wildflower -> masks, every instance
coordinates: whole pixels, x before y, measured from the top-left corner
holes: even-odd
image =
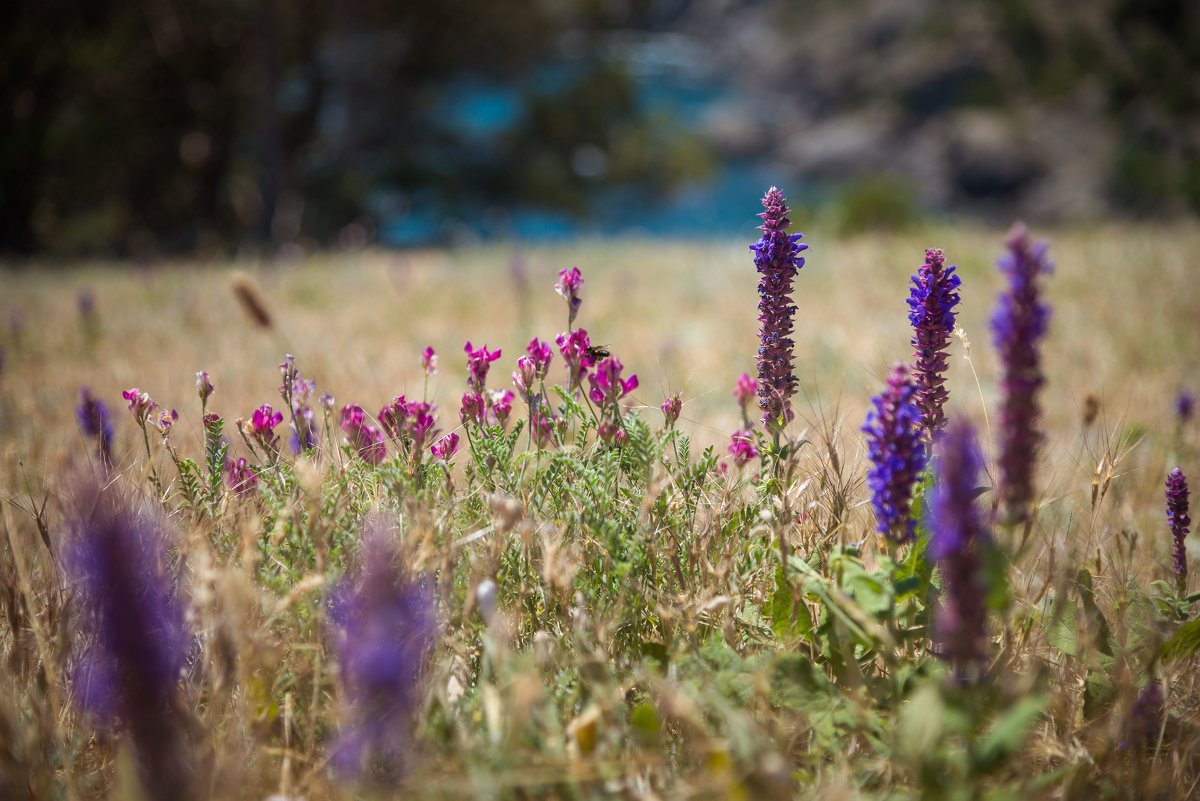
[[[627,438],[627,434],[619,422],[609,421],[603,421],[598,428],[598,436],[601,441],[607,444],[623,445]]]
[[[319,399],[319,403],[324,410],[330,411],[335,407],[336,403],[334,396],[328,392],[324,392]]]
[[[436,625],[433,595],[427,582],[409,576],[401,567],[398,548],[378,520],[364,523],[362,551],[352,572],[333,589],[330,606],[335,650],[346,707],[333,753],[334,766],[347,776],[369,771],[375,779],[394,783],[405,768],[409,721],[418,703],[418,685],[434,644]]]
[[[590,340],[586,329],[581,328],[557,335],[556,343],[566,365],[568,376],[568,390],[575,391],[580,389],[589,369],[593,366],[594,362],[589,352]]]
[[[408,405],[405,395],[399,395],[380,409],[377,418],[382,428],[394,442],[399,442],[404,436],[403,426],[408,415]]]
[[[527,355],[522,355],[517,362],[517,370],[513,372],[512,377],[514,385],[526,403],[531,405],[537,391],[536,384],[538,380],[538,371],[533,359]]]
[[[573,268],[560,270],[558,280],[555,285],[556,292],[567,302],[569,311],[568,330],[572,327],[582,300],[579,295],[579,291],[584,281],[578,266]]]
[[[293,453],[298,454],[315,448],[318,442],[317,427],[314,411],[311,406],[311,398],[315,394],[316,386],[315,380],[304,379],[298,372],[292,376],[290,395],[286,398],[291,404],[293,419],[291,425],[292,433],[290,444]]]
[[[755,446],[750,431],[746,430],[740,430],[733,433],[727,452],[732,456],[736,465],[740,468],[758,456],[759,452]]]
[[[621,374],[623,366],[619,359],[614,356],[606,358],[599,362],[593,374],[588,377],[591,383],[590,397],[594,403],[607,406],[613,406],[630,392],[638,387],[639,383],[636,374],[630,375],[628,379],[622,379]]]
[[[178,412],[174,409],[169,410],[161,409],[155,423],[156,427],[163,438],[165,443],[169,435],[171,428],[178,419]]]
[[[668,429],[673,428],[681,413],[682,407],[682,401],[680,395],[676,394],[664,400],[661,406],[661,410],[665,419],[665,424]]]
[[[408,416],[405,421],[405,430],[412,443],[413,452],[422,452],[425,442],[436,437],[435,419],[433,414],[435,407],[430,404],[422,402],[408,404]]]
[[[254,493],[257,488],[258,478],[253,469],[249,467],[246,458],[239,457],[235,460],[227,460],[225,464],[225,476],[230,489],[236,494],[243,497]]]
[[[457,433],[451,432],[442,437],[430,447],[430,452],[435,459],[444,462],[449,462],[457,452],[460,439]]]
[[[553,357],[553,351],[550,344],[535,337],[531,340],[526,349],[527,354],[533,367],[535,377],[539,380],[544,380],[546,376]]]
[[[463,424],[473,424],[481,426],[485,424],[487,411],[483,396],[477,392],[467,392],[462,395],[460,410],[460,419]]]
[[[154,402],[148,394],[135,387],[121,393],[123,398],[129,402],[129,409],[133,413],[140,426],[147,422],[149,415],[153,410],[158,408],[158,404]]]
[[[751,399],[756,398],[758,387],[758,382],[747,374],[743,373],[737,380],[733,393],[735,399],[743,411]]]
[[[214,386],[211,381],[209,375],[206,371],[200,371],[196,373],[196,386],[197,392],[202,404],[202,408],[205,408],[209,399],[215,390]]]
[[[1185,541],[1188,534],[1191,521],[1189,515],[1189,488],[1186,476],[1177,466],[1168,475],[1166,482],[1166,514],[1173,539],[1173,551],[1174,575],[1181,592],[1186,584],[1187,570]]]
[[[79,394],[79,401],[75,411],[82,434],[97,440],[101,461],[105,465],[112,464],[111,452],[114,433],[108,409],[104,401],[94,396],[87,387],[81,387]]]
[[[976,502],[977,488],[982,462],[974,432],[968,423],[960,421],[951,425],[940,439],[940,453],[936,463],[937,481],[929,505],[930,528],[929,556],[940,566],[946,593],[936,615],[936,631],[943,655],[953,663],[960,679],[968,679],[980,673],[987,665],[990,646],[987,630],[986,584],[982,550],[990,543],[990,537]]]
[[[275,411],[270,404],[264,404],[253,411],[249,426],[246,433],[263,448],[270,452],[278,452],[279,439],[274,430],[282,421],[283,417],[281,412]]]
[[[438,358],[432,346],[428,346],[421,352],[420,365],[427,378],[436,375],[437,371]]]
[[[1175,410],[1177,419],[1180,424],[1185,424],[1190,421],[1194,414],[1196,401],[1195,395],[1190,391],[1185,389],[1179,392],[1176,399]]]
[[[467,353],[468,369],[468,386],[477,392],[482,392],[485,387],[487,374],[490,367],[490,363],[500,358],[502,350],[488,351],[486,344],[477,349],[472,348],[472,343],[468,341],[463,349]]]
[[[503,426],[510,415],[514,393],[510,390],[501,390],[497,389],[489,392],[488,400],[489,404],[489,418],[495,424]]]
[[[1125,750],[1133,747],[1142,748],[1152,745],[1158,741],[1162,727],[1165,708],[1163,688],[1160,682],[1153,680],[1139,691],[1130,710],[1124,739],[1119,744],[1119,750]]]
[[[796,309],[791,298],[793,279],[805,261],[798,254],[808,248],[800,242],[803,234],[786,232],[790,222],[785,196],[775,187],[771,187],[762,200],[764,211],[758,215],[763,219],[761,239],[750,246],[760,278],[758,288],[760,296],[759,315],[761,326],[758,356],[758,394],[763,424],[776,435],[791,418],[790,399],[795,390],[796,380],[793,371],[793,322]]]
[[[1037,427],[1040,411],[1037,395],[1045,380],[1041,370],[1039,344],[1047,331],[1050,312],[1048,307],[1041,299],[1038,278],[1052,270],[1044,243],[1033,243],[1023,225],[1017,224],[1011,232],[1007,244],[1008,252],[997,264],[1008,280],[1008,289],[1001,297],[992,319],[993,336],[1002,368],[1003,399],[1000,407],[1001,452],[998,460],[1000,492],[1010,521],[1023,520],[1028,516],[1033,495],[1033,468],[1042,437]]]
[[[185,739],[178,683],[190,640],[184,621],[184,607],[176,596],[167,569],[168,542],[160,520],[148,508],[140,509],[111,486],[91,477],[82,485],[70,520],[64,561],[70,585],[74,591],[81,646],[70,678],[72,695],[80,706],[107,725],[118,726],[129,734],[138,756],[139,776],[147,799],[177,799],[179,786],[187,786],[189,749]]]
[[[348,404],[341,409],[341,426],[354,453],[370,464],[377,465],[385,460],[387,453],[382,431],[366,423],[365,411],[357,404]]]
[[[530,420],[531,424],[530,428],[533,439],[539,449],[551,446],[554,442],[554,433],[559,421],[552,413],[538,407],[531,414]]]
[[[875,511],[877,531],[896,544],[912,539],[915,523],[910,514],[913,489],[926,462],[926,452],[920,441],[921,416],[914,399],[916,390],[905,367],[897,364],[891,372],[884,392],[873,399],[873,408],[868,414],[862,430],[867,436],[868,454],[872,465],[868,472],[868,482]]]
[[[956,318],[955,308],[961,299],[958,291],[961,281],[954,265],[946,266],[944,252],[940,249],[930,249],[925,251],[925,262],[912,277],[912,286],[908,303],[910,309],[909,318],[914,332],[911,341],[914,351],[914,381],[916,385],[916,403],[922,414],[922,426],[931,440],[947,425],[943,408],[948,397],[944,377],[948,367],[948,349]]]

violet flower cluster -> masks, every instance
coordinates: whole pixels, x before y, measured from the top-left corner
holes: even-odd
[[[257,489],[258,479],[257,475],[243,456],[236,459],[227,459],[224,468],[226,481],[232,491],[241,498],[254,494]]]
[[[375,779],[390,783],[400,779],[407,762],[410,720],[417,706],[419,682],[435,641],[436,623],[433,595],[425,581],[409,576],[400,563],[399,551],[382,520],[365,523],[362,550],[355,569],[334,589],[331,599],[331,617],[335,625],[333,646],[338,659],[345,709],[333,757],[334,765],[345,775],[369,774]]]
[[[1166,502],[1166,515],[1173,540],[1173,567],[1177,584],[1181,592],[1187,583],[1186,538],[1190,530],[1189,501],[1189,488],[1187,478],[1180,468],[1176,467],[1167,475],[1165,492]]]
[[[889,376],[885,391],[874,398],[862,430],[866,435],[870,466],[867,479],[871,491],[878,532],[897,544],[913,539],[915,523],[910,512],[914,488],[926,464],[927,454],[921,440],[921,414],[915,403],[916,389],[906,368],[902,365],[896,365]]]
[[[976,504],[977,488],[982,466],[982,458],[973,429],[966,421],[957,421],[948,427],[941,439],[936,463],[937,479],[929,504],[930,537],[929,556],[940,568],[944,585],[944,594],[935,617],[935,631],[941,654],[951,662],[960,681],[968,681],[982,674],[989,662],[990,644],[987,628],[987,589],[983,549],[991,542],[984,516]]]
[[[102,465],[107,466],[112,465],[112,448],[114,432],[108,407],[103,400],[93,395],[87,387],[82,387],[79,393],[79,399],[76,409],[76,417],[81,430],[84,435],[96,441]]]
[[[909,318],[914,332],[911,341],[914,351],[914,381],[917,387],[916,402],[922,413],[922,426],[931,440],[947,425],[943,409],[948,396],[945,386],[945,374],[948,368],[948,347],[955,327],[956,315],[955,308],[960,300],[959,289],[961,282],[954,265],[946,266],[942,249],[928,249],[925,254],[925,262],[913,277],[908,304],[910,308]]]
[[[801,243],[802,233],[789,234],[787,229],[791,222],[785,196],[775,187],[771,187],[761,201],[765,210],[758,215],[763,219],[761,239],[750,246],[760,278],[758,287],[759,295],[760,346],[758,352],[758,395],[763,424],[773,433],[778,434],[791,418],[790,399],[796,388],[796,378],[793,372],[793,341],[791,337],[796,309],[791,296],[794,278],[805,262],[798,254],[808,248]]]
[[[1000,491],[1010,523],[1028,519],[1034,495],[1034,466],[1043,437],[1038,428],[1040,409],[1038,394],[1045,381],[1041,365],[1039,346],[1048,329],[1050,310],[1041,297],[1040,278],[1052,271],[1045,243],[1033,243],[1024,226],[1017,224],[1013,229],[1007,242],[1008,252],[997,263],[1009,283],[991,320],[994,342],[1002,369],[1002,399],[999,416],[1001,446],[998,461]]]
[[[188,778],[188,750],[183,731],[178,686],[190,639],[184,620],[184,607],[176,595],[166,562],[168,543],[160,520],[148,509],[138,509],[112,485],[90,477],[80,484],[64,551],[65,574],[74,593],[80,644],[71,674],[71,693],[79,704],[105,724],[116,726],[128,733],[138,754],[139,774],[148,799],[175,799]]]

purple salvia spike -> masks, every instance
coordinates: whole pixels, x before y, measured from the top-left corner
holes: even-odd
[[[931,441],[946,426],[946,420],[943,409],[948,396],[945,386],[945,374],[948,368],[948,349],[956,318],[955,308],[961,299],[958,290],[961,282],[954,265],[946,266],[942,249],[928,249],[925,254],[925,262],[913,277],[908,304],[910,308],[909,319],[913,328],[911,343],[914,349],[914,381],[917,387],[916,402],[922,413],[922,425]]]
[[[1045,243],[1034,243],[1022,224],[1017,224],[1010,233],[1007,243],[1008,252],[997,263],[1008,281],[1008,287],[1001,296],[991,322],[994,341],[1001,365],[1003,398],[999,415],[1001,444],[999,460],[999,489],[1009,522],[1028,520],[1034,495],[1033,469],[1043,436],[1037,427],[1041,412],[1037,395],[1045,381],[1041,366],[1039,346],[1048,328],[1050,313],[1049,307],[1041,298],[1040,277],[1053,271]]]
[[[905,366],[896,364],[891,373],[884,392],[873,399],[873,407],[869,412],[862,430],[867,436],[868,454],[871,464],[868,475],[878,532],[897,544],[912,540],[915,523],[910,513],[913,490],[927,460],[926,452],[921,440],[921,415],[915,404],[915,388]]]
[[[763,423],[773,434],[778,434],[791,418],[790,399],[796,389],[796,380],[793,370],[793,341],[791,337],[796,309],[791,297],[794,277],[805,262],[798,254],[808,247],[800,242],[803,234],[786,232],[790,222],[785,196],[775,187],[771,187],[762,200],[764,211],[758,215],[763,219],[761,239],[750,246],[759,276],[760,346],[758,352],[758,394]]]
[[[1176,467],[1168,475],[1166,482],[1166,514],[1173,539],[1173,567],[1178,589],[1182,593],[1185,589],[1187,577],[1187,567],[1185,542],[1191,521],[1189,515],[1189,488],[1187,478],[1180,468]]]

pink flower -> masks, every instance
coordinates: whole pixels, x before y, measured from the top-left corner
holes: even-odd
[[[602,360],[596,367],[595,371],[589,378],[591,385],[590,396],[593,402],[603,405],[615,405],[619,400],[638,387],[638,380],[636,374],[631,375],[628,379],[622,380],[621,375],[624,367],[617,357],[609,357]]]
[[[159,406],[150,398],[149,394],[134,387],[122,393],[123,398],[129,401],[129,410],[133,412],[139,424],[143,424],[147,421],[149,414]]]
[[[207,401],[214,391],[214,386],[211,381],[209,374],[205,371],[200,371],[196,373],[196,383],[197,393],[202,403],[202,407],[207,405]]]
[[[573,268],[560,270],[558,280],[555,285],[556,292],[568,303],[569,311],[568,329],[572,326],[582,301],[579,295],[579,291],[584,281],[578,266]]]
[[[545,448],[554,444],[554,434],[559,422],[552,412],[548,412],[538,409],[531,414],[531,431],[535,444],[540,448]]]
[[[514,393],[510,390],[497,390],[489,391],[489,397],[490,407],[489,411],[490,419],[496,424],[504,426],[511,412],[512,404],[514,397]]]
[[[681,413],[682,407],[682,401],[679,395],[676,394],[663,401],[661,408],[668,429],[673,428]]]
[[[404,428],[405,432],[412,441],[412,449],[418,452],[422,450],[426,441],[435,437],[438,433],[435,427],[434,407],[430,404],[422,402],[408,404],[408,416],[405,421]]]
[[[457,433],[451,432],[441,438],[430,447],[430,452],[435,459],[444,462],[449,462],[457,452],[459,443],[459,437]]]
[[[273,430],[282,422],[283,417],[281,412],[273,410],[271,404],[264,404],[254,411],[251,418],[249,432],[250,436],[264,448],[271,451],[278,451],[278,438]]]
[[[384,405],[378,413],[377,418],[382,428],[393,441],[399,441],[403,435],[403,426],[408,415],[408,404],[404,395],[399,395],[389,403]]]
[[[481,426],[485,423],[487,411],[483,396],[477,392],[467,392],[462,395],[460,409],[460,419],[463,424],[473,424]]]
[[[160,412],[156,421],[156,426],[159,432],[163,437],[165,442],[173,425],[178,419],[178,414],[176,410],[172,409],[168,411],[163,408]]]
[[[553,351],[550,344],[535,337],[530,342],[526,349],[534,371],[535,376],[538,380],[542,380],[546,377],[553,355]]]
[[[517,365],[517,370],[513,372],[512,377],[514,385],[526,403],[532,405],[533,398],[537,390],[535,385],[538,379],[537,369],[531,357],[526,355],[518,358]]]
[[[465,345],[464,350],[467,354],[468,368],[468,386],[477,392],[482,392],[485,387],[487,374],[490,367],[490,363],[500,358],[502,350],[488,351],[486,344],[477,349],[473,348],[472,344],[469,340]]]
[[[432,376],[437,374],[437,368],[438,358],[434,350],[431,346],[427,346],[422,352],[420,359],[420,365],[422,369],[427,376]]]
[[[758,382],[747,374],[743,373],[738,379],[734,389],[733,394],[739,405],[744,410],[748,403],[757,396]]]
[[[385,459],[387,454],[383,434],[379,429],[367,424],[364,410],[358,404],[348,404],[341,409],[341,425],[354,452],[361,458],[371,464],[378,465]]]
[[[235,460],[227,460],[225,464],[225,472],[226,480],[233,492],[239,496],[245,496],[253,493],[257,486],[257,477],[253,470],[248,466],[246,458],[239,458]]]
[[[566,365],[568,374],[568,388],[572,391],[580,389],[589,368],[593,365],[594,361],[589,353],[590,343],[588,332],[581,328],[565,333],[560,333],[556,338],[557,345]]]
[[[735,431],[732,436],[728,451],[737,466],[741,467],[759,455],[748,430]]]
[[[627,438],[626,432],[619,424],[606,421],[599,426],[598,435],[601,441],[610,444],[623,445]]]

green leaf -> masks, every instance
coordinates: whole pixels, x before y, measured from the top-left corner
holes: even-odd
[[[809,639],[813,628],[813,622],[807,606],[797,600],[792,586],[788,580],[781,564],[776,571],[776,587],[768,603],[767,616],[771,621],[773,631],[778,639],[785,642],[798,639]]]
[[[996,722],[979,743],[976,753],[976,765],[980,770],[990,771],[1000,766],[1021,749],[1028,734],[1035,724],[1041,719],[1045,705],[1045,699],[1039,695],[1021,700]]]
[[[1162,656],[1165,661],[1173,661],[1190,657],[1200,651],[1200,620],[1193,620],[1181,625],[1169,639],[1162,645]]]

